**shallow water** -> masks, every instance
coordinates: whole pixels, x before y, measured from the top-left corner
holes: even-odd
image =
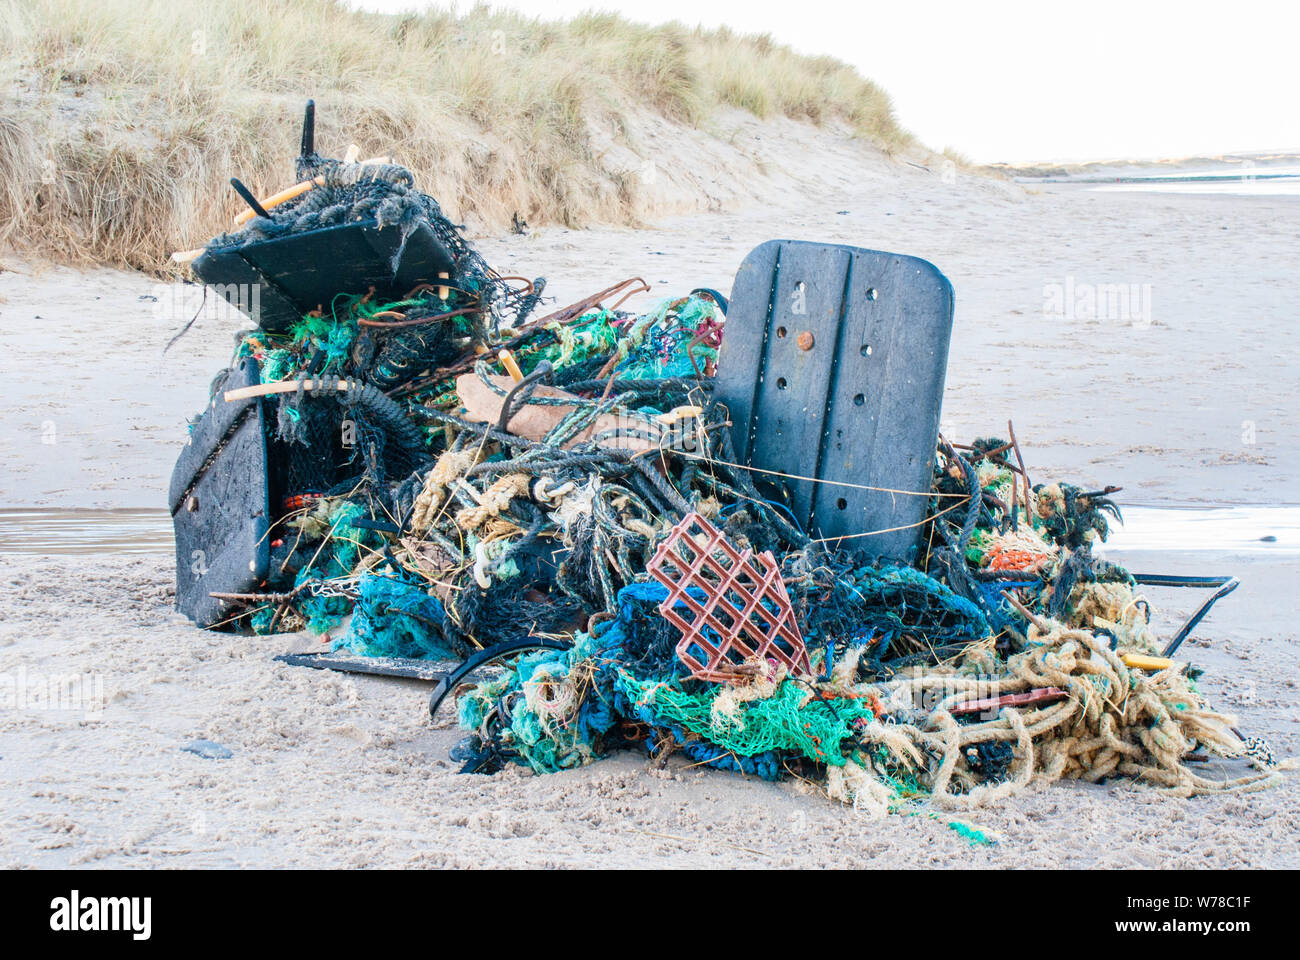
[[[1097,552],[1160,551],[1212,551],[1280,556],[1300,554],[1300,506],[1264,506],[1182,507],[1136,505],[1123,507],[1124,525],[1112,524],[1112,534]],[[170,514],[161,509],[84,510],[33,508],[0,508],[0,553],[67,555],[170,553],[174,547]]]
[[[1182,180],[1163,182],[1126,182],[1096,186],[1090,189],[1103,192],[1150,192],[1192,194],[1210,194],[1252,196],[1300,196],[1300,178],[1281,177],[1274,179],[1262,179],[1236,178],[1195,181]]]
[[[1300,196],[1300,164],[1276,163],[1251,166],[1236,164],[1184,170],[1159,168],[1118,170],[1108,173],[1088,173],[1045,178],[1021,177],[1016,181],[1028,184],[1056,184],[1086,186],[1089,190],[1103,192],[1146,192],[1251,196]]]
[[[1300,164],[1274,164],[1249,167],[1236,166],[1160,172],[1156,171],[1117,177],[1115,182],[1096,186],[1091,189],[1106,192],[1149,192],[1195,194],[1224,194],[1246,196],[1300,196]]]

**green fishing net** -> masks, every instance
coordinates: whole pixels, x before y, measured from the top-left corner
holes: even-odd
[[[618,672],[617,689],[632,702],[638,715],[664,727],[677,724],[718,746],[745,757],[773,750],[795,751],[808,759],[842,767],[848,759],[842,745],[857,743],[854,727],[876,720],[871,708],[857,699],[827,700],[816,697],[808,686],[786,678],[769,697],[747,700],[733,700],[734,709],[717,709],[719,697],[731,688],[712,685],[696,693],[687,692],[680,681],[640,681],[625,671]]]

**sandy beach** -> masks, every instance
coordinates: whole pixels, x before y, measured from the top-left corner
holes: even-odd
[[[0,866],[805,866],[1300,867],[1300,787],[1294,774],[1268,792],[1179,800],[1125,781],[1033,789],[999,806],[961,814],[1000,842],[971,847],[937,810],[871,821],[795,782],[773,784],[624,753],[575,772],[537,778],[514,768],[492,777],[459,776],[447,752],[459,738],[449,709],[429,724],[426,683],[347,676],[286,666],[271,658],[304,642],[300,637],[239,637],[198,631],[171,609],[174,560],[167,551],[60,553],[35,530],[0,541],[0,674],[102,676],[106,707],[92,714],[31,709],[0,714]],[[648,230],[539,228],[526,235],[476,233],[477,248],[502,273],[544,276],[558,305],[636,275],[665,297],[705,285],[726,292],[745,253],[770,237],[840,242],[927,258],[953,281],[957,307],[941,430],[953,441],[1002,434],[1012,419],[1033,479],[1121,485],[1120,504],[1297,504],[1300,369],[1293,355],[1300,249],[1300,198],[1105,192],[1074,186],[1033,186],[893,160],[849,137],[781,120],[739,127],[771,160],[719,209],[659,220]],[[0,507],[163,508],[170,468],[216,371],[225,365],[241,319],[211,308],[165,356],[162,347],[192,315],[195,291],[134,274],[9,262],[0,276],[0,365],[7,403],[0,424]],[[1137,571],[1238,575],[1244,584],[1199,626],[1185,647],[1212,705],[1237,715],[1244,732],[1266,735],[1279,756],[1300,754],[1300,640],[1293,593],[1300,557],[1290,552],[1231,553],[1206,543],[1203,550],[1130,553],[1117,558]],[[1076,298],[1055,307],[1057,291],[1133,291],[1128,316],[1088,317]],[[1194,592],[1152,591],[1166,637],[1203,598]],[[179,748],[197,737],[225,744],[234,756],[207,760]]]

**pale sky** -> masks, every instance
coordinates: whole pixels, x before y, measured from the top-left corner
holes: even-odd
[[[640,22],[726,25],[739,32],[765,32],[803,52],[832,55],[853,65],[892,95],[900,122],[933,149],[951,146],[978,162],[1176,157],[1267,150],[1300,150],[1300,2],[1166,2],[1162,0],[1008,3],[837,0],[505,0],[490,4],[546,19],[563,19],[588,9],[613,10]],[[352,0],[358,7],[393,12],[434,5],[415,0]]]

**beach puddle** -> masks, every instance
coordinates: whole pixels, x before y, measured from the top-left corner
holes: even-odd
[[[171,518],[167,510],[154,508],[108,509],[99,510],[44,508],[0,508],[0,553],[50,555],[82,555],[168,553],[173,550],[173,531]]]
[[[1268,506],[1240,505],[1216,507],[1121,506],[1124,524],[1111,524],[1111,534],[1098,553],[1150,550],[1165,551],[1206,551],[1279,555],[1300,553],[1300,506]]]
[[[1109,539],[1097,552],[1115,553],[1150,550],[1163,551],[1208,551],[1280,555],[1300,553],[1300,506],[1165,507],[1132,505],[1123,507],[1124,525],[1113,524]],[[173,549],[172,521],[163,509],[127,509],[93,510],[42,508],[0,508],[0,553],[51,555],[91,555],[107,553],[170,553]]]

